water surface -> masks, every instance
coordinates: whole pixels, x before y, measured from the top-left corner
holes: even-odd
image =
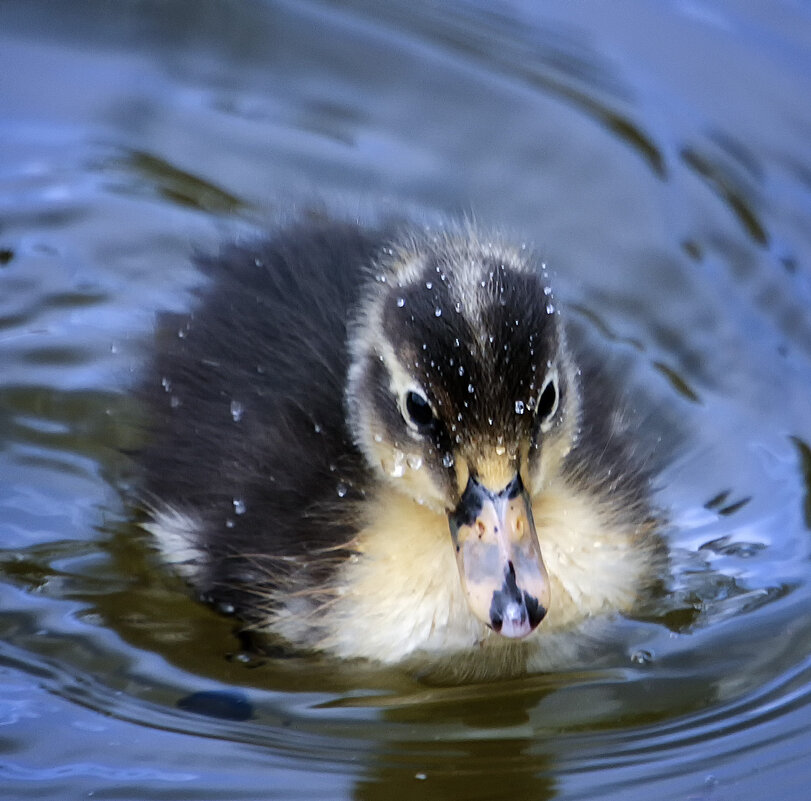
[[[811,523],[811,111],[811,11],[799,3],[675,2],[429,3],[85,2],[60,5],[23,0],[0,4],[0,766],[0,797],[17,798],[206,799],[306,798],[717,799],[805,798],[811,773],[809,542]],[[431,214],[469,214],[537,246],[555,271],[558,293],[650,411],[644,427],[680,430],[659,482],[657,501],[670,511],[674,574],[669,594],[610,626],[605,644],[569,671],[480,685],[445,686],[397,670],[357,669],[313,659],[273,659],[246,652],[230,621],[190,599],[181,581],[164,572],[121,497],[133,475],[127,452],[143,441],[131,388],[149,351],[156,311],[187,309],[199,278],[188,257],[315,198],[362,217],[381,207]]]

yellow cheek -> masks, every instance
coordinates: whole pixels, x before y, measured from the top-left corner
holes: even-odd
[[[384,442],[381,435],[379,443],[375,438],[373,454],[383,474],[400,492],[410,497],[417,503],[442,512],[446,511],[447,503],[442,488],[438,487],[430,470],[425,464],[422,456],[417,448],[407,449],[392,446]]]
[[[459,496],[461,496],[465,489],[469,479],[469,468],[466,460],[457,458],[454,464],[456,480],[456,485]]]

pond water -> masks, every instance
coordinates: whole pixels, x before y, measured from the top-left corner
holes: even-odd
[[[811,628],[809,574],[811,532],[811,8],[800,2],[678,1],[426,2],[83,2],[60,4],[24,0],[0,4],[0,639],[0,797],[140,799],[378,798],[539,799],[807,799],[811,770]],[[610,645],[567,671],[483,684],[445,686],[402,671],[344,666],[316,658],[276,659],[245,652],[230,620],[193,601],[180,580],[164,572],[121,497],[133,476],[128,452],[143,442],[131,389],[150,349],[156,311],[186,309],[199,278],[188,257],[316,197],[361,215],[379,206],[474,217],[536,244],[553,268],[570,312],[626,367],[660,421],[671,421],[680,434],[659,479],[658,502],[670,511],[673,578],[668,596],[611,625]]]

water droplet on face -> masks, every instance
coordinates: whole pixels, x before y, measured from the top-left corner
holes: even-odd
[[[319,434],[322,433],[322,428],[320,424],[316,423],[315,422],[313,427],[315,432],[315,433]]]
[[[342,498],[346,496],[348,491],[348,488],[346,484],[342,482],[339,482],[336,487],[336,490],[338,497]]]
[[[549,286],[545,286],[543,290],[543,291],[546,296],[550,296],[552,293],[552,288]]]
[[[505,454],[506,450],[505,446],[501,444],[500,444],[495,447],[495,451],[498,456],[502,456]]]
[[[464,368],[461,364],[458,368],[458,374],[459,376],[463,376],[465,372]]]
[[[515,403],[515,412],[520,415],[523,415],[525,410],[525,403],[521,400],[516,400]]]
[[[451,468],[454,464],[454,458],[450,452],[444,454],[442,461],[443,466],[446,468]]]
[[[396,301],[396,305],[400,308],[404,307],[405,305],[405,299],[402,297],[398,297]]]
[[[234,511],[236,515],[241,515],[245,514],[246,510],[246,506],[244,500],[239,498],[234,498],[232,502],[233,504]]]
[[[392,477],[398,478],[403,476],[405,472],[405,454],[398,449],[394,451],[394,458],[389,472]]]
[[[456,443],[459,444],[462,442],[462,435],[457,433],[454,438]]]
[[[467,388],[468,393],[473,394],[475,391],[475,386],[474,388],[473,384],[469,384]]]
[[[457,313],[461,313],[461,303],[460,301],[456,301],[454,308]]]
[[[432,289],[433,285],[433,284],[431,281],[427,281],[425,285],[428,290]]]
[[[416,454],[409,454],[407,458],[407,463],[410,468],[414,470],[418,470],[422,467],[423,461],[422,457]]]
[[[239,422],[242,418],[244,412],[244,408],[242,404],[238,401],[232,400],[230,404],[230,411],[232,418],[235,422]]]
[[[551,314],[550,315],[554,313],[555,309],[554,305],[550,303],[549,302],[546,306],[546,310],[547,314]]]
[[[172,385],[171,380],[164,376],[161,380],[161,386],[163,387],[164,391],[168,393],[171,392]]]
[[[441,308],[437,307],[436,307],[434,311],[435,318],[436,317],[440,317],[442,314],[442,312]]]
[[[377,444],[378,443],[382,442],[383,438],[381,434],[377,433],[374,436],[374,440]]]

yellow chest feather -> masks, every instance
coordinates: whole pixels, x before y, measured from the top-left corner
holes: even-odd
[[[461,586],[446,517],[419,505],[391,489],[381,493],[365,527],[358,534],[355,545],[358,554],[339,570],[332,588],[333,599],[313,614],[317,617],[317,641],[308,643],[343,658],[362,657],[390,663],[423,657],[441,658],[460,653],[503,651],[496,659],[518,661],[526,664],[545,663],[544,650],[562,632],[595,615],[629,611],[655,568],[655,546],[645,543],[645,532],[638,527],[611,524],[597,501],[579,494],[562,482],[532,501],[540,546],[551,581],[552,600],[545,620],[524,642],[511,641],[496,635],[471,614]],[[274,628],[294,641],[301,641],[301,616],[289,609],[276,620]]]

